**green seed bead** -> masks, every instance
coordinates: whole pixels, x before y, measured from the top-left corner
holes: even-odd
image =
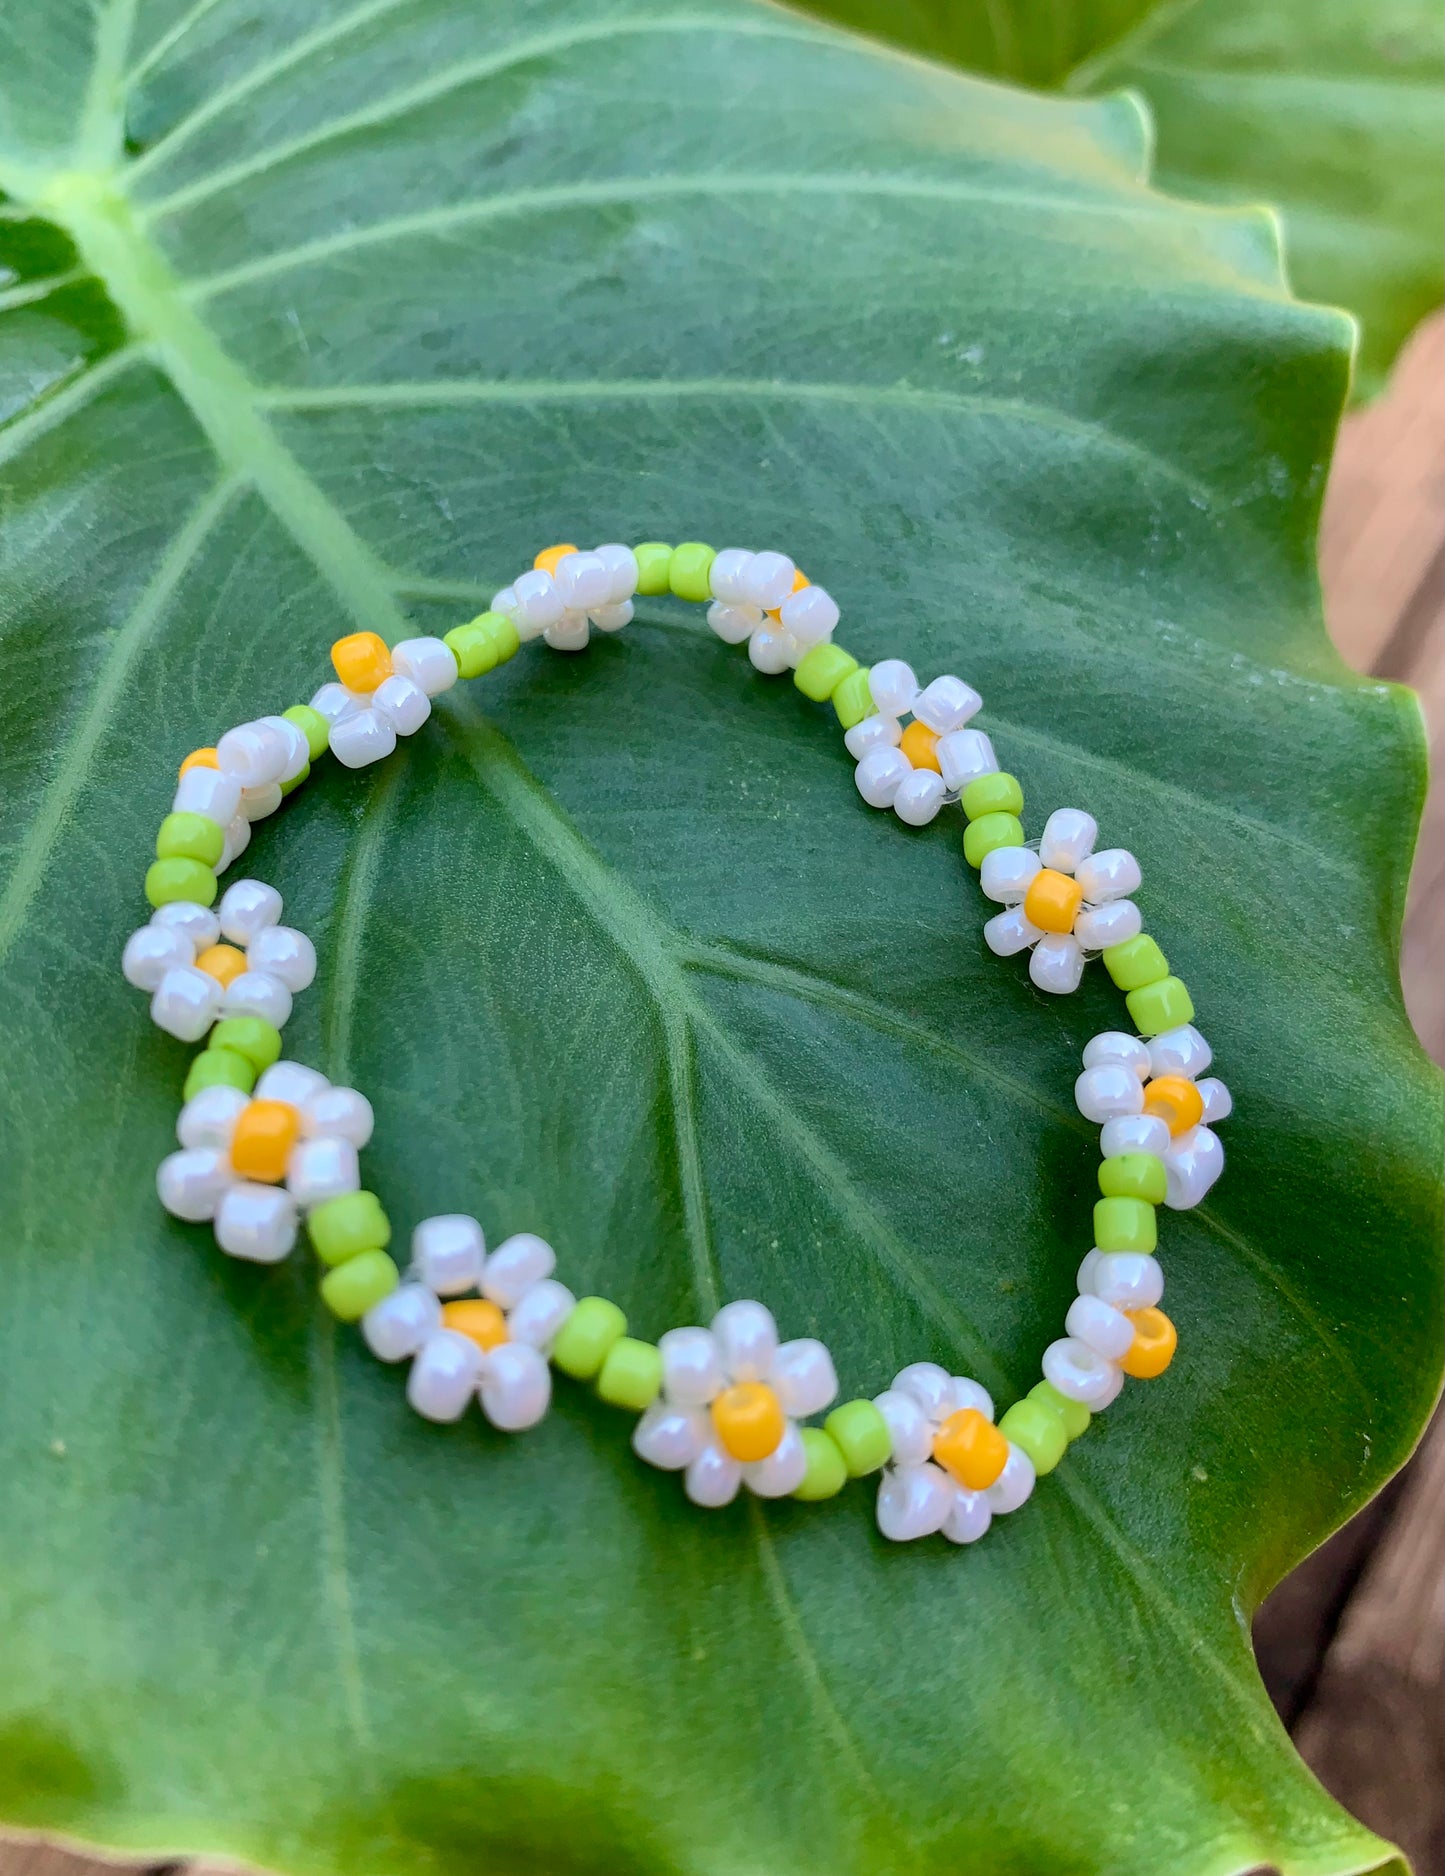
[[[1105,1197],[1094,1205],[1094,1245],[1103,1252],[1130,1252],[1153,1253],[1157,1244],[1157,1222],[1154,1204],[1132,1197]]]
[[[554,1366],[580,1381],[592,1380],[599,1372],[611,1347],[626,1334],[627,1317],[616,1304],[602,1297],[590,1296],[580,1299],[566,1319],[553,1345],[551,1357]]]
[[[192,858],[159,858],[147,870],[144,885],[145,895],[152,906],[158,908],[165,904],[179,901],[211,906],[217,894],[218,882],[209,865]]]
[[[488,611],[447,633],[443,641],[456,657],[460,676],[468,679],[482,675],[510,659],[519,650],[520,640],[515,624],[503,614]]]
[[[975,778],[962,792],[960,802],[967,819],[972,822],[992,814],[1021,815],[1024,803],[1023,791],[1019,782],[1010,774],[997,772]]]
[[[1166,978],[1169,973],[1168,963],[1156,941],[1147,934],[1141,933],[1129,941],[1106,948],[1101,954],[1105,967],[1116,986],[1127,993]]]
[[[637,593],[646,596],[654,596],[668,593],[670,584],[670,570],[673,548],[666,544],[650,542],[637,545],[633,550],[638,566],[638,578]]]
[[[976,869],[980,867],[987,854],[999,848],[1021,846],[1024,842],[1024,828],[1018,817],[1014,813],[998,812],[985,815],[969,823],[965,830],[964,851],[967,862]]]
[[[1132,992],[1126,999],[1126,1006],[1139,1033],[1146,1037],[1156,1035],[1191,1022],[1196,1014],[1188,989],[1178,977],[1170,976]]]
[[[660,1351],[655,1345],[624,1336],[613,1342],[604,1359],[596,1380],[596,1389],[600,1398],[609,1404],[641,1412],[655,1401],[661,1389],[663,1365]]]
[[[704,543],[683,543],[674,549],[669,562],[668,581],[671,592],[680,598],[693,601],[706,601],[711,599],[710,570],[716,555],[716,551]]]
[[[1142,1199],[1153,1206],[1164,1204],[1167,1186],[1164,1162],[1155,1155],[1147,1153],[1126,1153],[1107,1158],[1101,1162],[1098,1174],[1099,1189],[1105,1197]]]
[[[306,781],[312,768],[309,759],[298,773],[280,784],[280,791],[283,798],[289,795]]]
[[[1062,1394],[1045,1379],[1029,1390],[1028,1399],[1040,1403],[1058,1415],[1070,1442],[1081,1437],[1091,1424],[1093,1416],[1087,1406]]]
[[[832,693],[831,700],[841,726],[845,731],[876,712],[868,682],[868,671],[861,667],[843,680]]]
[[[1038,1475],[1043,1476],[1056,1468],[1067,1447],[1068,1437],[1061,1418],[1043,1403],[1027,1399],[1011,1405],[998,1422],[999,1431],[1030,1458]]]
[[[205,815],[186,812],[172,812],[163,819],[156,838],[156,852],[158,859],[191,859],[209,868],[214,867],[223,852],[225,834],[219,824]]]
[[[209,1048],[232,1050],[249,1060],[260,1074],[280,1058],[282,1042],[280,1031],[262,1018],[251,1016],[223,1018],[212,1030],[209,1040]]]
[[[838,1406],[824,1420],[824,1429],[842,1454],[848,1475],[855,1478],[864,1476],[881,1468],[891,1454],[891,1438],[887,1424],[879,1410],[871,1400],[856,1399]]]
[[[309,705],[301,704],[289,708],[282,713],[284,719],[296,725],[306,737],[310,760],[315,761],[325,754],[329,746],[329,726],[325,717]]]
[[[339,1265],[366,1252],[385,1248],[391,1237],[390,1223],[376,1195],[367,1190],[340,1195],[317,1206],[307,1216],[307,1230],[317,1254],[328,1265]]]
[[[815,1502],[833,1497],[843,1488],[848,1476],[846,1462],[838,1445],[823,1428],[805,1427],[800,1430],[807,1458],[807,1468],[803,1479],[793,1492],[794,1497],[807,1502]]]
[[[859,670],[858,661],[840,646],[825,642],[814,646],[801,660],[794,673],[794,683],[799,690],[813,701],[821,703],[828,701],[841,683]]]
[[[258,1071],[254,1063],[233,1049],[213,1046],[198,1054],[192,1062],[183,1087],[183,1100],[188,1101],[204,1088],[220,1085],[232,1087],[246,1094],[251,1092],[258,1077]]]
[[[342,1321],[355,1322],[399,1285],[399,1271],[393,1259],[382,1249],[365,1251],[330,1270],[320,1285],[321,1296],[333,1313]]]

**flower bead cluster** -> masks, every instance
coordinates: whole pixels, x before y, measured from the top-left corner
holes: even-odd
[[[1145,1041],[1122,1032],[1105,1032],[1093,1038],[1083,1052],[1083,1071],[1075,1084],[1075,1101],[1085,1118],[1102,1123],[1101,1144],[1106,1160],[1139,1154],[1158,1161],[1163,1173],[1162,1204],[1179,1211],[1199,1205],[1224,1169],[1223,1147],[1211,1126],[1229,1117],[1233,1101],[1223,1081],[1203,1074],[1213,1061],[1210,1046],[1194,1025],[1187,1023]]]
[[[1142,915],[1130,896],[1141,884],[1141,870],[1135,857],[1123,848],[1094,853],[1099,828],[1093,817],[1077,809],[1060,809],[1049,815],[1037,851],[1025,846],[995,847],[984,856],[979,874],[983,894],[1007,908],[984,924],[984,939],[994,954],[1006,958],[1028,948],[1030,978],[1040,989],[1067,995],[1079,986],[1087,957],[1130,942],[1142,932]]]
[[[855,784],[864,801],[876,808],[889,808],[908,826],[928,825],[947,801],[957,798],[972,781],[999,771],[992,744],[985,733],[966,727],[983,705],[979,693],[957,676],[944,674],[922,687],[911,667],[902,660],[886,660],[868,670],[867,682],[871,712],[845,731],[845,746],[856,761]]]
[[[290,1017],[294,995],[310,986],[316,974],[316,955],[311,940],[302,932],[280,924],[283,901],[276,889],[255,880],[240,880],[230,886],[213,912],[208,905],[181,899],[159,904],[150,922],[133,933],[123,952],[122,971],[132,985],[152,993],[151,1013],[154,1023],[182,1041],[197,1041],[221,1018],[257,1017],[280,1029]]]

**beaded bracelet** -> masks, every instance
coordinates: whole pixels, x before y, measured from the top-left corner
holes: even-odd
[[[1198,1205],[1224,1166],[1214,1123],[1232,1108],[1224,1083],[1202,1076],[1211,1058],[1187,991],[1141,924],[1138,861],[1124,849],[1095,850],[1097,823],[1082,810],[1056,809],[1036,843],[1025,840],[1021,785],[999,767],[989,736],[970,725],[983,700],[966,682],[946,674],[921,687],[909,665],[892,659],[866,669],[831,639],[840,610],[781,553],[649,544],[550,548],[470,624],[388,648],[373,632],[352,633],[331,647],[335,676],[309,702],[234,728],[185,759],[144,886],[155,914],[125,945],[123,974],[150,996],[153,1021],[185,1042],[207,1041],[186,1076],[175,1151],[157,1169],[160,1202],[179,1219],[213,1222],[217,1243],[231,1256],[272,1264],[292,1251],[301,1222],[326,1271],[320,1296],[386,1362],[410,1361],[406,1398],[428,1420],[457,1421],[475,1398],[494,1427],[519,1432],[546,1415],[555,1368],[638,1417],[631,1444],[644,1461],[680,1473],[693,1504],[720,1508],[745,1485],[757,1496],[825,1500],[853,1479],[880,1472],[876,1522],[893,1541],[935,1535],[966,1545],[1019,1505],[1125,1383],[1162,1374],[1176,1349],[1156,1251],[1156,1208]],[[452,1213],[417,1224],[405,1274],[388,1252],[392,1227],[376,1195],[361,1188],[359,1157],[373,1130],[367,1098],[282,1055],[281,1028],[317,970],[311,940],[281,923],[282,899],[272,886],[240,879],[217,900],[218,878],[245,850],[253,822],[275,811],[326,750],[351,769],[378,762],[427,720],[434,695],[507,662],[528,639],[570,652],[631,622],[636,593],[708,602],[711,629],[767,675],[791,671],[798,691],[836,712],[864,802],[919,827],[956,801],[965,815],[964,854],[1000,911],[983,925],[984,941],[1001,958],[1028,951],[1031,980],[1046,993],[1070,993],[1095,955],[1122,991],[1136,1033],[1106,1032],[1088,1042],[1074,1093],[1081,1113],[1101,1126],[1100,1197],[1063,1335],[1043,1353],[1043,1379],[999,1418],[984,1387],[926,1360],[905,1367],[882,1394],[833,1406],[839,1383],[827,1347],[811,1337],[781,1342],[772,1314],[757,1300],[730,1301],[707,1327],[673,1327],[654,1344],[631,1336],[622,1309],[600,1296],[578,1298],[555,1277],[556,1254],[541,1236],[518,1233],[489,1252],[478,1220]]]

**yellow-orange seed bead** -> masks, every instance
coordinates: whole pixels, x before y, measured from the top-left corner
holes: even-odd
[[[219,767],[217,749],[213,746],[194,749],[180,764],[178,776],[183,777],[192,769],[204,767],[214,769]]]
[[[225,989],[247,969],[247,960],[243,951],[229,944],[219,943],[201,952],[195,959],[195,967],[212,976]]]
[[[939,738],[936,732],[920,721],[916,720],[909,724],[902,734],[900,746],[902,752],[914,769],[927,769],[941,773],[936,751]]]
[[[1009,1443],[1005,1435],[977,1409],[969,1408],[956,1411],[942,1423],[934,1439],[933,1457],[959,1486],[971,1491],[983,1491],[998,1479],[1008,1459]]]
[[[298,1111],[287,1102],[257,1100],[249,1103],[239,1116],[231,1138],[230,1156],[233,1169],[244,1178],[264,1183],[278,1183],[284,1178],[289,1155],[299,1136],[300,1118]]]
[[[739,1461],[750,1462],[766,1458],[776,1450],[786,1430],[786,1421],[781,1404],[771,1388],[761,1383],[746,1383],[729,1388],[715,1398],[711,1405],[711,1416],[719,1441],[730,1455]]]
[[[1041,930],[1052,933],[1071,933],[1083,898],[1082,889],[1072,877],[1045,867],[1035,875],[1027,890],[1023,908],[1025,918]]]
[[[1164,1120],[1173,1136],[1182,1135],[1200,1121],[1203,1115],[1203,1100],[1195,1083],[1183,1076],[1162,1076],[1148,1083],[1145,1088],[1144,1113]]]
[[[545,549],[536,555],[533,564],[535,569],[541,570],[554,577],[558,564],[564,556],[580,551],[574,544],[558,544]]]
[[[442,1325],[466,1335],[485,1351],[498,1347],[509,1340],[505,1315],[498,1305],[486,1299],[470,1298],[446,1303],[442,1310]]]
[[[1134,1341],[1119,1363],[1124,1373],[1134,1378],[1150,1379],[1162,1374],[1169,1365],[1177,1347],[1177,1332],[1171,1320],[1157,1306],[1124,1312],[1135,1329]]]
[[[331,658],[339,680],[348,690],[360,693],[373,693],[392,673],[393,668],[389,650],[377,633],[364,631],[345,636],[334,643],[331,649]]]

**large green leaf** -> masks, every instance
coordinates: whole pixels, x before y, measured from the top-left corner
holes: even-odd
[[[300,1872],[1134,1873],[1362,1870],[1391,1854],[1326,1800],[1294,1755],[1253,1673],[1247,1617],[1263,1590],[1402,1461],[1439,1370],[1437,1092],[1399,1000],[1394,949],[1423,773],[1413,702],[1343,670],[1321,632],[1311,538],[1348,359],[1346,323],[1288,298],[1267,218],[1180,206],[1151,193],[1133,104],[1044,101],[901,62],[769,10],[462,0],[207,0],[29,7],[0,11],[2,242],[17,279],[3,333],[5,879],[0,917],[5,1191],[0,1805],[6,1818],[132,1848],[205,1848]],[[429,1426],[316,1302],[311,1272],[240,1267],[154,1203],[186,1052],[154,1031],[115,966],[173,764],[227,723],[308,693],[339,630],[432,627],[460,615],[550,537],[783,542],[843,600],[846,642],[978,681],[994,734],[1039,806],[1082,800],[1144,859],[1149,919],[1190,981],[1236,1099],[1229,1174],[1203,1210],[1166,1221],[1180,1360],[1109,1413],[1023,1511],[971,1552],[883,1543],[862,1487],[834,1505],[688,1511],[675,1482],[630,1460],[626,1423],[573,1393],[527,1438]],[[667,606],[576,660],[532,652],[445,708],[382,774],[320,773],[251,848],[324,958],[288,1032],[295,1051],[366,1088],[380,1113],[369,1173],[401,1223],[449,1207],[554,1238],[569,1282],[616,1295],[647,1334],[749,1293],[833,1343],[847,1387],[875,1390],[903,1360],[935,1354],[1010,1395],[1026,1386],[1072,1292],[1098,1149],[1069,1100],[1080,1047],[1119,1010],[1100,982],[1053,1002],[982,948],[982,902],[946,823],[914,836],[859,804],[835,724]]]
[[[1445,295],[1440,229],[1445,207],[1445,121],[1440,94],[1445,75],[1439,9],[1431,0],[1062,0],[804,0],[812,10],[980,73],[1086,96],[1133,86],[1149,101],[1157,124],[1156,182],[1189,197],[1224,203],[1270,202],[1283,214],[1290,277],[1300,295],[1348,307],[1362,323],[1356,390],[1376,392],[1406,335]]]

